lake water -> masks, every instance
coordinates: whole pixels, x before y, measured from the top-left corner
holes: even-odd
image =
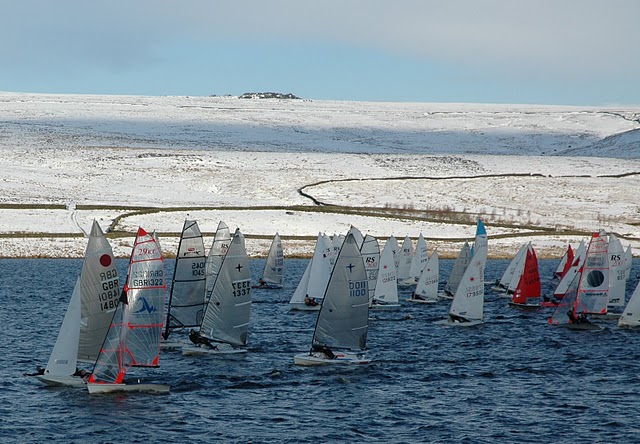
[[[303,368],[293,365],[293,355],[309,349],[316,314],[289,312],[288,301],[306,266],[307,260],[286,260],[287,286],[279,291],[255,290],[247,355],[233,358],[183,356],[178,352],[163,352],[159,370],[132,369],[128,377],[172,384],[170,395],[156,395],[135,393],[103,396],[89,395],[86,389],[48,388],[21,374],[46,364],[81,265],[81,260],[33,260],[1,259],[0,264],[0,322],[2,326],[0,433],[1,442],[296,442],[464,442],[471,443],[640,442],[640,331],[619,330],[614,322],[603,322],[604,329],[598,332],[572,331],[546,324],[552,309],[526,313],[508,307],[507,302],[486,291],[485,324],[472,328],[451,328],[434,323],[445,318],[449,308],[448,300],[433,306],[404,303],[400,312],[371,312],[368,340],[370,366]],[[506,268],[508,260],[489,260],[485,280],[492,283]],[[544,292],[553,291],[550,277],[558,261],[540,261]],[[628,286],[628,297],[635,286],[640,264],[636,258]],[[453,261],[441,260],[441,281],[445,281]],[[251,260],[254,282],[264,261]],[[121,273],[125,273],[126,261],[120,260]],[[401,299],[407,298],[410,290],[402,290]],[[173,263],[169,260],[166,268],[172,274]]]

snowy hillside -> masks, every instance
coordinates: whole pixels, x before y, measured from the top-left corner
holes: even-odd
[[[640,109],[474,104],[396,103],[242,99],[230,97],[141,97],[0,93],[0,256],[82,256],[85,244],[81,236],[95,217],[106,228],[117,220],[117,231],[130,232],[139,225],[160,231],[165,252],[175,251],[178,233],[186,217],[196,218],[204,232],[212,232],[220,219],[246,232],[250,254],[263,254],[276,230],[285,238],[286,254],[309,254],[311,239],[320,231],[344,233],[351,223],[379,237],[425,234],[443,255],[455,253],[463,239],[472,237],[474,217],[482,216],[493,239],[489,255],[510,255],[523,240],[531,239],[550,255],[560,253],[567,241],[578,242],[587,232],[603,227],[622,236],[624,242],[640,249],[640,231],[637,220],[640,197]],[[127,256],[131,238],[111,239],[119,255]],[[354,207],[378,208],[394,214],[353,214]],[[313,200],[334,206],[334,212],[321,212]],[[155,207],[154,212],[137,213],[134,207]],[[53,237],[37,242],[40,233],[50,233]],[[76,211],[66,208],[69,201],[79,205]]]

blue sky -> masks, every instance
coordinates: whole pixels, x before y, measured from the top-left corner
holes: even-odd
[[[240,94],[251,91],[291,92],[304,98],[341,100],[609,105],[640,105],[640,1],[632,0],[185,0],[112,0],[105,2],[58,0],[0,0],[0,91],[113,94],[182,95]]]

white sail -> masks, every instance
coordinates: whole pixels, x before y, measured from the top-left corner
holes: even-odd
[[[640,327],[640,282],[639,282],[631,296],[622,314],[618,320],[618,327]]]
[[[380,258],[377,281],[373,298],[371,302],[378,301],[394,304],[398,302],[397,278],[393,255],[393,250],[398,246],[392,242],[387,242],[384,247]]]
[[[309,282],[310,270],[311,272],[312,259],[308,263],[304,273],[289,303],[295,306],[299,306],[304,305],[305,299],[306,294],[307,296],[307,287]]]
[[[206,261],[206,289],[205,300],[208,300],[224,257],[225,256],[231,242],[231,234],[227,225],[222,221],[220,221],[217,227],[216,233]]]
[[[335,250],[333,242],[330,236],[323,232],[322,236],[322,240],[324,247],[324,252],[327,256],[329,258],[329,262],[332,267],[334,265],[338,252]]]
[[[81,302],[80,304],[80,277],[79,277],[74,288],[64,319],[51,354],[45,369],[44,376],[48,378],[51,377],[69,377],[76,372],[78,347],[80,336]]]
[[[319,233],[314,251],[314,255],[312,259],[306,295],[318,301],[322,299],[324,296],[328,280],[332,270],[331,255],[333,250],[327,246],[323,235]]]
[[[525,255],[527,250],[527,245],[525,242],[520,248],[514,257],[510,262],[504,272],[497,285],[501,289],[505,291],[509,288],[509,285],[513,280],[515,272],[519,263]]]
[[[336,258],[344,241],[345,237],[344,235],[338,235],[334,233],[334,235],[332,238],[333,252],[333,256]]]
[[[378,278],[378,274],[380,263],[380,253],[379,244],[376,238],[368,234],[367,234],[362,245],[361,250],[367,274],[369,298],[371,301],[375,294],[375,290]]]
[[[120,293],[118,276],[115,259],[110,245],[98,223],[94,221],[90,233],[80,278],[81,317],[80,328],[80,336],[77,353],[79,361],[94,363],[97,358],[115,311]]]
[[[396,278],[399,264],[399,248],[397,240],[392,234],[387,240],[384,247],[385,249],[388,244],[390,246],[390,250],[392,253],[393,258],[394,262],[394,266],[396,270]]]
[[[515,265],[513,274],[511,278],[507,287],[507,294],[513,294],[517,287],[521,277],[523,273],[526,262],[526,252],[531,250],[531,244],[530,242],[524,245],[525,249],[525,254],[523,254]]]
[[[353,235],[349,233],[346,237],[329,280],[321,309],[319,313],[313,338],[313,344],[332,348],[355,349],[365,349],[368,325],[368,295],[366,271],[359,248]]]
[[[172,329],[178,328],[200,326],[205,306],[206,259],[204,245],[201,232],[196,221],[186,220],[184,223],[176,256],[174,272],[167,311],[167,318],[164,336],[166,340]]]
[[[351,225],[349,231],[353,234],[357,247],[361,249],[364,241],[364,237],[361,231],[356,227],[352,225]]]
[[[446,284],[445,283],[444,294],[448,296],[453,296],[456,292],[463,275],[471,259],[471,251],[469,243],[466,240],[454,263]]]
[[[633,260],[631,247],[630,243],[625,251],[625,263],[627,275],[627,279],[629,277],[629,273],[631,269],[632,265],[632,258]]]
[[[586,247],[583,241],[581,241],[579,246],[575,253],[573,265],[569,268],[565,274],[561,279],[556,287],[554,291],[554,297],[558,299],[563,298],[570,286],[570,285],[578,273],[584,263],[586,256]]]
[[[409,278],[410,271],[414,253],[413,246],[412,242],[409,236],[405,236],[402,246],[400,250],[399,259],[397,274],[398,283],[402,283]]]
[[[269,250],[262,276],[262,281],[267,285],[273,287],[282,287],[284,278],[284,256],[282,244],[279,234],[276,232]]]
[[[576,313],[597,314],[606,314],[608,297],[609,281],[608,241],[606,233],[602,231],[593,234],[588,248],[578,287],[576,307]]]
[[[451,320],[463,320],[466,322],[481,322],[483,318],[484,294],[484,271],[486,263],[487,253],[486,244],[477,242],[474,246],[474,254],[469,265],[465,271],[454,297],[449,312]]]
[[[248,258],[244,245],[244,237],[240,231],[236,230],[229,248],[223,260],[207,306],[200,330],[200,335],[213,341],[235,345],[246,345],[251,305],[251,275]]]
[[[609,265],[609,283],[608,306],[612,307],[625,306],[625,295],[627,279],[628,275],[627,270],[627,266],[624,249],[621,242],[615,235],[611,234],[609,237],[608,251]]]
[[[428,261],[424,268],[416,286],[415,294],[428,301],[438,301],[439,269],[439,257],[437,251],[434,251]]]
[[[399,283],[406,285],[416,285],[426,264],[429,259],[428,254],[428,248],[427,243],[422,234],[420,232],[417,242],[415,251],[412,258],[409,275],[409,278]]]

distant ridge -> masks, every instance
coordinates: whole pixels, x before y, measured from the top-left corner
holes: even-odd
[[[300,98],[291,93],[285,93],[287,94],[276,92],[247,92],[239,96],[240,99],[300,99]]]
[[[585,157],[602,157],[625,158],[631,158],[635,159],[640,158],[640,129],[634,129],[606,137],[596,142],[589,146],[564,150],[559,152],[555,155]]]

